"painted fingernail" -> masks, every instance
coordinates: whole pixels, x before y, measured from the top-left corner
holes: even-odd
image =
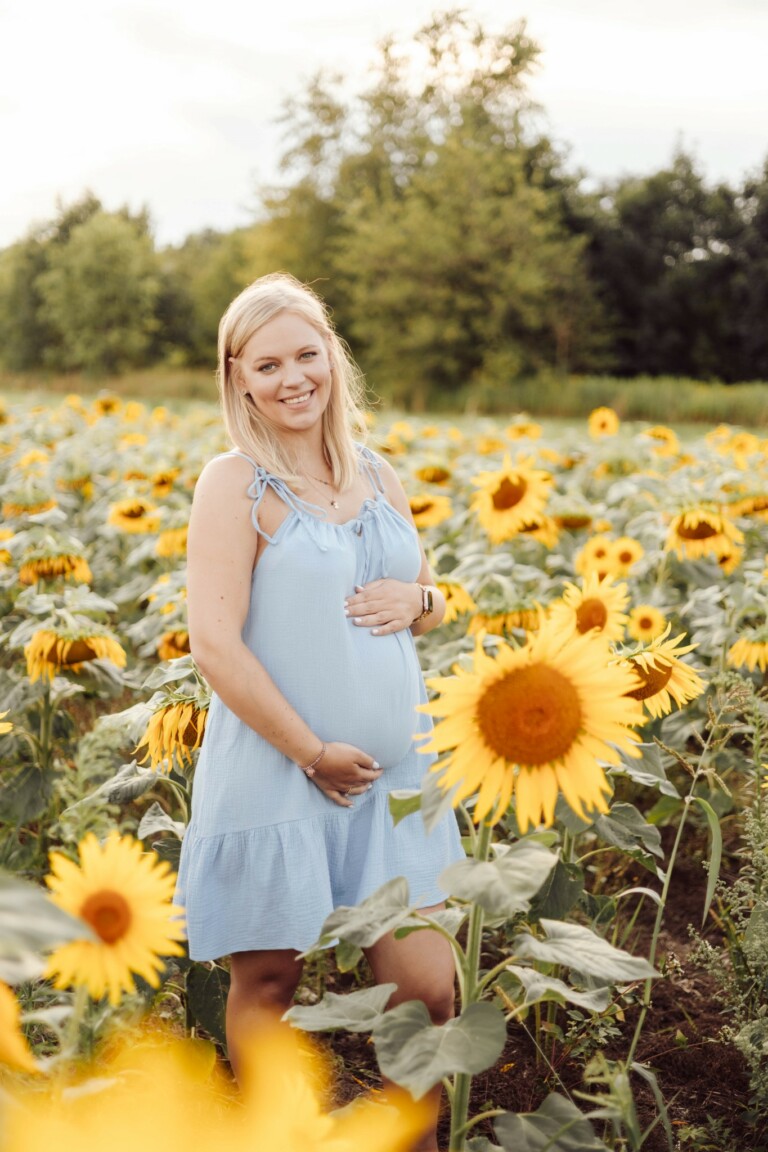
[[[380,630],[374,627],[371,631],[372,635],[379,635]]]
[[[362,623],[362,618],[354,618],[353,622],[356,624],[358,624]]]
[[[372,766],[374,770],[378,770],[380,767],[379,763],[374,760],[373,765],[374,766]]]
[[[372,782],[367,785],[366,790],[368,790],[372,789],[373,785],[373,783]]]
[[[355,585],[355,590],[356,592],[360,592],[364,591],[364,587],[360,585]]]
[[[349,615],[349,609],[346,605],[344,608],[344,615],[348,617]]]

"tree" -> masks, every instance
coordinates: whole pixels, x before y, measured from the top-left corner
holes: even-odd
[[[160,286],[157,260],[145,217],[133,220],[125,214],[100,211],[73,227],[65,243],[50,248],[47,270],[38,277],[43,316],[57,336],[60,347],[47,350],[46,359],[49,365],[67,370],[83,370],[90,373],[116,373],[145,362],[156,327],[155,308]]]

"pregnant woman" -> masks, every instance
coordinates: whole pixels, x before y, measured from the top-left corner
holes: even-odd
[[[208,462],[197,484],[189,529],[188,604],[191,651],[214,692],[195,780],[191,821],[183,842],[177,898],[186,908],[191,958],[203,961],[231,954],[231,987],[227,1008],[228,1047],[236,1075],[242,1038],[289,1007],[302,972],[297,956],[317,939],[326,916],[337,906],[357,904],[394,876],[407,877],[412,901],[425,910],[442,906],[438,874],[463,853],[452,813],[428,836],[417,813],[393,827],[387,792],[417,786],[430,760],[413,745],[416,733],[429,731],[429,718],[414,709],[427,698],[412,638],[440,624],[445,601],[435,588],[402,487],[389,464],[352,438],[363,426],[359,406],[360,376],[318,296],[290,276],[279,274],[259,279],[236,298],[223,316],[219,332],[219,381],[225,424],[234,449]],[[419,931],[397,941],[390,934],[365,951],[376,981],[398,985],[389,1006],[411,999],[424,1000],[435,1023],[445,1022],[453,1013],[454,967],[450,945],[436,932]],[[418,1148],[437,1149],[434,1128]]]

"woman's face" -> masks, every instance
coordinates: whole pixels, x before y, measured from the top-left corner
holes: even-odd
[[[279,314],[260,328],[248,340],[240,356],[232,361],[235,385],[247,393],[256,409],[275,426],[289,432],[301,432],[313,426],[321,417],[329,401],[332,383],[330,361],[326,343],[321,334],[307,321],[297,314],[286,311]]]

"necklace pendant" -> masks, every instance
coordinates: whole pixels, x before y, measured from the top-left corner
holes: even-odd
[[[331,506],[335,509],[339,510],[339,505],[338,501],[334,500],[331,500]]]

